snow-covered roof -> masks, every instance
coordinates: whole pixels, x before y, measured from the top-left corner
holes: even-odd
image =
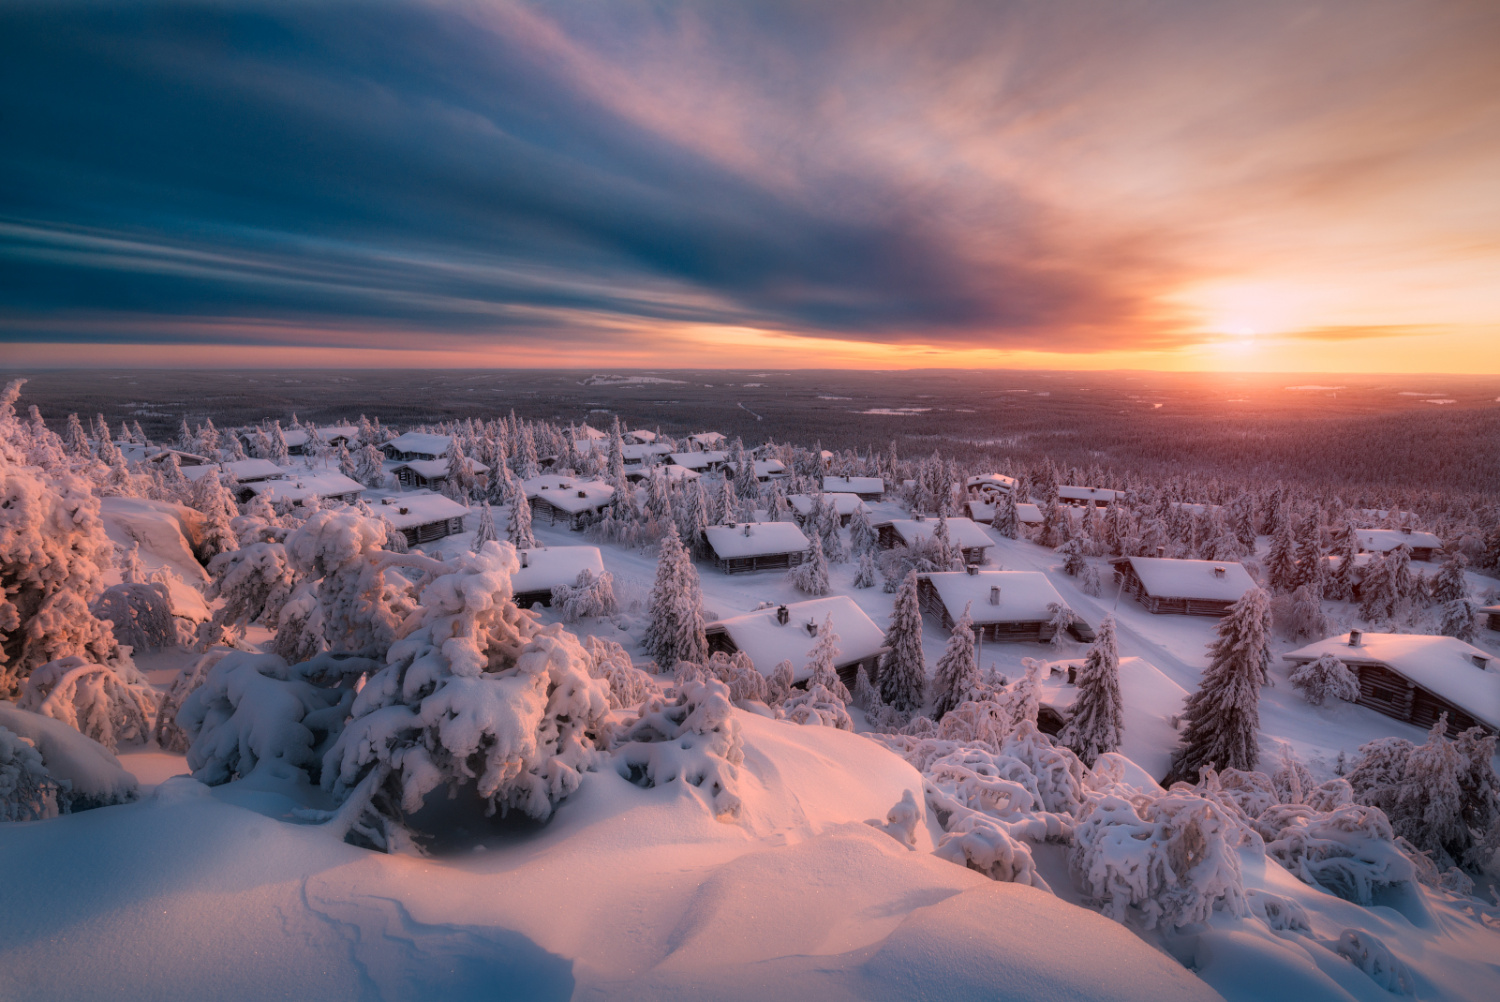
[[[721,433],[715,432],[703,432],[692,434],[686,437],[690,440],[704,446],[716,445],[727,441],[726,437]]]
[[[751,460],[754,475],[758,480],[781,476],[787,474],[787,469],[781,461],[772,459],[773,460]],[[730,462],[725,464],[732,473],[737,474],[738,470],[735,463]]]
[[[1295,662],[1311,661],[1327,653],[1347,662],[1383,664],[1415,683],[1459,706],[1492,728],[1500,729],[1500,667],[1496,663],[1496,656],[1455,638],[1431,635],[1363,633],[1358,647],[1349,646],[1349,635],[1345,633],[1319,641],[1285,654],[1283,659]]]
[[[1017,485],[1016,478],[998,474],[983,474],[968,478],[965,488],[983,490],[997,490],[1007,493],[1012,493]]]
[[[673,463],[662,465],[661,469],[666,479],[670,482],[695,480],[701,478],[701,473]]]
[[[222,464],[221,468],[232,475],[241,483],[257,480],[273,479],[286,476],[291,472],[266,459],[243,459]]]
[[[947,518],[949,541],[964,549],[989,547],[994,545],[994,541],[980,526],[970,519],[961,516]],[[906,544],[910,545],[931,536],[936,529],[940,520],[936,518],[900,519],[881,522],[878,526],[890,525]]]
[[[514,593],[549,591],[556,585],[574,585],[581,571],[587,569],[597,576],[603,573],[605,569],[600,549],[593,546],[554,546],[518,550],[518,558],[523,566],[511,576]]]
[[[242,485],[244,489],[272,501],[287,500],[297,503],[314,496],[321,498],[353,494],[357,495],[365,489],[363,485],[337,472],[303,473],[287,479],[258,481]]]
[[[811,543],[797,525],[791,522],[758,522],[733,525],[710,526],[705,531],[706,538],[717,556],[722,559],[739,558],[805,551]]]
[[[930,573],[922,576],[931,582],[952,618],[957,621],[961,616],[967,603],[971,605],[970,614],[976,624],[1036,622],[1050,620],[1053,614],[1047,608],[1053,603],[1067,605],[1044,573],[1033,571],[981,571],[972,575],[964,571]],[[991,604],[991,590],[996,587],[1000,588],[998,604]]]
[[[884,482],[882,478],[876,477],[859,477],[823,476],[823,489],[827,492],[850,492],[860,494],[876,494],[884,492]]]
[[[853,514],[863,502],[857,494],[847,493],[826,493],[822,495],[825,503],[832,503],[837,514],[842,517]],[[787,500],[799,515],[807,516],[813,511],[815,503],[813,496],[804,494],[788,495]]]
[[[283,430],[283,438],[289,448],[296,448],[304,446],[309,442],[310,436],[306,430],[302,428],[288,428]]]
[[[1171,720],[1182,712],[1188,693],[1147,660],[1139,657],[1122,657],[1119,661],[1119,678],[1123,707],[1123,720],[1121,753],[1159,780],[1169,772],[1173,753],[1180,740]],[[1078,695],[1077,685],[1067,682],[1066,671],[1069,666],[1081,666],[1084,659],[1071,659],[1048,664],[1060,672],[1043,678],[1039,687],[1039,702],[1068,714]]]
[[[670,446],[640,443],[622,445],[622,457],[626,463],[638,463],[643,462],[649,457],[671,455]]]
[[[826,618],[831,615],[834,633],[838,636],[839,665],[862,660],[883,651],[884,632],[848,596],[831,596],[787,604],[788,622],[783,625],[778,620],[776,606],[708,624],[709,631],[724,630],[733,641],[736,648],[748,655],[758,670],[769,676],[783,659],[792,661],[795,680],[800,681],[809,676],[808,657]]]
[[[409,468],[425,479],[434,479],[446,477],[449,471],[450,460],[446,458],[430,460],[412,460],[401,462],[391,468],[392,472],[404,468]],[[472,459],[468,459],[472,469],[475,474],[488,473],[489,466]]]
[[[614,495],[614,488],[604,482],[549,475],[545,475],[522,481],[522,487],[527,499],[538,498],[563,511],[574,514],[597,509],[610,502]]]
[[[1239,562],[1141,557],[1129,557],[1129,562],[1149,595],[1160,598],[1185,598],[1232,602],[1257,585]]]
[[[987,524],[993,521],[995,504],[991,502],[973,500],[966,502],[971,520],[978,522],[983,522]],[[1016,506],[1018,522],[1022,524],[1042,524],[1044,519],[1037,505],[1030,503],[1018,502]]]
[[[727,458],[728,453],[721,451],[705,451],[701,452],[674,452],[669,454],[673,463],[689,469],[704,470],[715,464],[722,464]]]
[[[170,456],[176,456],[181,467],[199,466],[212,463],[211,459],[207,456],[169,447],[164,448],[154,447],[154,450],[148,450],[147,460],[151,462],[164,464]]]
[[[594,428],[585,423],[578,427],[575,431],[575,440],[579,441],[602,440],[608,439],[608,434],[600,430]]]
[[[468,513],[468,508],[443,495],[429,492],[410,492],[382,498],[380,505],[376,507],[376,513],[402,530],[449,519],[462,517]]]
[[[452,436],[419,432],[406,432],[385,443],[382,447],[403,453],[427,454],[441,457],[445,455],[451,446]]]
[[[1113,501],[1123,500],[1125,492],[1105,488],[1073,486],[1058,486],[1058,495],[1061,500]]]
[[[1355,531],[1360,549],[1365,551],[1383,553],[1392,551],[1404,543],[1410,548],[1426,548],[1439,549],[1443,545],[1441,539],[1433,533],[1395,529],[1360,529]]]
[[[654,443],[657,437],[654,432],[642,429],[636,429],[623,432],[622,438],[644,444]]]
[[[317,437],[324,442],[329,442],[341,438],[354,441],[358,436],[358,426],[346,425],[332,425],[317,428]]]

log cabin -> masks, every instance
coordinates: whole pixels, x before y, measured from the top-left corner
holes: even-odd
[[[922,574],[918,578],[918,600],[922,611],[938,620],[944,629],[950,631],[968,607],[976,638],[982,641],[1045,642],[1054,638],[1054,605],[1072,611],[1044,573],[1016,571],[982,571],[972,565],[968,570]],[[1069,635],[1081,642],[1092,642],[1096,636],[1087,623],[1074,613],[1072,623],[1067,628]]]
[[[858,669],[863,666],[873,680],[881,656],[886,652],[883,631],[847,596],[831,596],[767,608],[708,624],[705,630],[710,652],[735,653],[742,650],[762,674],[770,676],[783,660],[792,661],[794,682],[803,682],[812,674],[807,659],[828,619],[832,618],[833,632],[839,639],[835,668],[844,684],[853,689]]]
[[[715,566],[726,574],[773,569],[786,569],[799,565],[806,556],[810,542],[797,525],[791,522],[756,522],[711,526],[704,530],[704,537],[713,555]]]
[[[1222,617],[1245,592],[1258,586],[1240,563],[1153,557],[1124,557],[1110,560],[1123,590],[1153,614],[1177,614]]]
[[[1282,657],[1293,665],[1306,664],[1328,653],[1341,660],[1358,679],[1360,690],[1359,704],[1424,729],[1432,728],[1441,713],[1447,713],[1450,735],[1477,725],[1492,733],[1500,733],[1500,675],[1493,655],[1453,637],[1425,635],[1364,633],[1356,630],[1289,652]]]

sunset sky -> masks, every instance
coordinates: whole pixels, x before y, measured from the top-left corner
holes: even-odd
[[[1500,372],[1500,2],[1232,0],[713,2],[49,3],[0,4],[0,364],[995,367]]]

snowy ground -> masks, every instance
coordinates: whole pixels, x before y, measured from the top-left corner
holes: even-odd
[[[210,790],[187,777],[183,757],[144,747],[122,749],[121,761],[142,783],[143,801],[49,821],[0,827],[0,849],[13,861],[0,907],[0,999],[598,999],[1189,999],[1206,998],[1387,999],[1391,994],[1327,947],[1349,926],[1373,932],[1411,969],[1416,998],[1500,998],[1500,912],[1471,900],[1419,890],[1363,909],[1299,881],[1261,856],[1244,855],[1245,886],[1299,903],[1309,914],[1311,936],[1271,933],[1258,921],[1221,915],[1193,934],[1139,934],[1076,905],[1061,848],[1039,847],[1038,864],[1058,895],[992,880],[929,855],[939,831],[929,818],[914,852],[870,825],[909,791],[922,800],[921,778],[909,765],[863,737],[827,728],[799,727],[738,711],[746,745],[745,816],[736,825],[714,821],[696,800],[669,786],[643,791],[609,771],[592,773],[545,827],[513,822],[477,833],[432,859],[381,855],[354,848],[287,818],[293,808],[321,802],[319,791],[238,783]],[[1142,657],[1187,692],[1197,687],[1214,620],[1150,614],[1109,587],[1100,599],[1083,595],[1047,548],[999,538],[991,560],[1006,569],[1042,571],[1090,624],[1116,614],[1122,655]],[[1381,735],[1423,740],[1419,731],[1356,705],[1312,708],[1291,688],[1279,663],[1261,704],[1262,760],[1273,761],[1285,741],[1321,779],[1331,775],[1338,755]],[[635,655],[656,565],[654,553],[601,547],[624,612],[571,628],[617,640]],[[779,571],[727,576],[701,564],[705,611],[712,619],[802,598]],[[1016,678],[1023,657],[1081,656],[1081,645],[986,644],[980,660]],[[833,567],[834,592],[848,595],[883,628],[895,596],[852,586],[853,564]],[[187,657],[172,652],[139,659],[151,682],[164,686]],[[585,543],[577,533],[538,525],[542,546]],[[924,643],[935,663],[947,637],[929,617]],[[468,534],[426,548],[467,548]],[[1484,633],[1479,645],[1500,651],[1500,634]],[[876,517],[905,515],[896,505],[879,504]]]

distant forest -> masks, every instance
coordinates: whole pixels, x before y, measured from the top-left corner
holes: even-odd
[[[1500,377],[1363,376],[979,371],[858,372],[411,370],[337,371],[15,370],[29,379],[25,396],[51,421],[71,413],[138,422],[155,438],[171,439],[183,418],[195,424],[209,418],[222,427],[293,416],[322,425],[368,413],[398,427],[515,413],[523,419],[608,425],[616,414],[630,427],[659,428],[672,436],[710,428],[755,445],[769,438],[838,450],[897,449],[902,456],[942,455],[970,468],[1031,469],[1045,461],[1116,482],[1127,473],[1136,478],[1282,482],[1312,493],[1383,497],[1419,509],[1436,500],[1489,506],[1500,496]]]

